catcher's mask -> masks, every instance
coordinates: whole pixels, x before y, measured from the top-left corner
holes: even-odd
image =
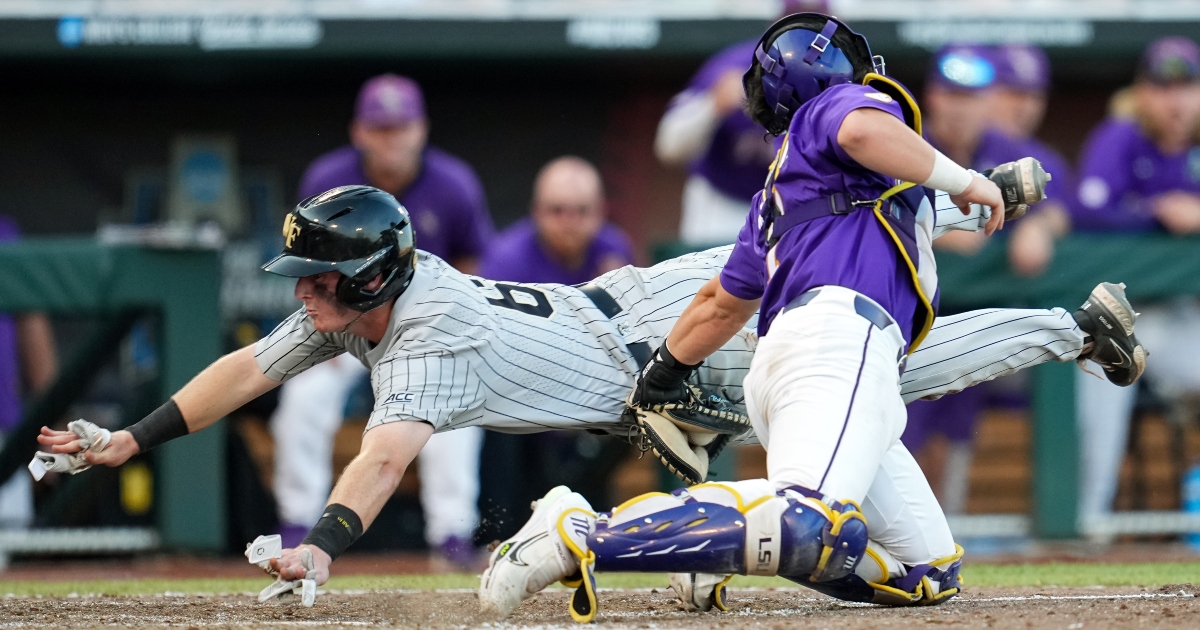
[[[366,312],[401,294],[411,282],[416,264],[414,236],[408,212],[392,195],[370,186],[343,186],[303,200],[286,217],[283,228],[284,247],[281,253],[262,267],[265,271],[288,277],[305,277],[336,270],[342,274],[336,289],[336,297],[345,306],[361,312]],[[372,291],[366,288],[377,277],[382,277],[382,284]]]
[[[759,40],[749,69],[743,77],[744,90],[751,98],[750,108],[752,117],[775,136],[786,130],[796,110],[803,104],[831,86],[846,83],[861,83],[868,73],[884,74],[883,57],[873,57],[866,39],[836,18],[818,13],[797,13],[782,18],[771,25]],[[762,102],[752,102],[757,96]]]

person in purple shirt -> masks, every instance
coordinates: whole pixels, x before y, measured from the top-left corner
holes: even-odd
[[[936,51],[927,76],[925,92],[927,138],[960,165],[980,171],[1029,155],[1038,158],[1054,178],[1047,187],[1047,199],[1033,208],[1016,226],[1008,238],[1009,261],[1014,270],[1023,275],[1039,275],[1052,258],[1054,240],[1067,232],[1070,224],[1065,202],[1069,174],[1064,160],[1051,150],[1030,137],[1045,110],[1045,91],[1049,81],[1049,65],[1044,55],[1037,48],[1014,46],[1002,47],[951,45]],[[934,401],[917,401],[909,405],[907,426],[901,439],[912,452],[920,454],[930,439],[938,434],[949,440],[942,468],[927,471],[936,482],[942,506],[948,514],[964,513],[967,504],[969,471],[973,456],[974,428],[994,385],[971,389]],[[957,232],[938,239],[934,247],[969,255],[979,252],[988,236],[977,232]]]
[[[693,76],[684,90],[674,97],[660,122],[655,139],[655,152],[661,163],[673,166],[686,166],[691,170],[683,192],[680,241],[696,245],[726,244],[733,242],[744,220],[751,197],[759,190],[776,149],[758,124],[752,121],[742,108],[745,96],[741,80],[758,40],[746,40],[729,46],[709,58]],[[828,12],[824,0],[784,0],[781,16],[803,11]]]
[[[1036,46],[1015,44],[998,47],[995,51],[997,88],[992,97],[993,105],[991,123],[993,127],[1021,144],[1022,154],[1035,157],[1053,177],[1046,187],[1047,198],[1032,209],[1029,215],[1017,225],[1009,239],[1009,263],[1018,274],[1029,277],[1043,273],[1053,256],[1054,242],[1067,234],[1071,229],[1070,208],[1074,180],[1072,170],[1063,156],[1035,136],[1044,118],[1050,81],[1050,64],[1045,52]]]
[[[472,168],[461,160],[427,143],[428,127],[423,97],[418,85],[410,79],[386,73],[368,80],[359,93],[350,130],[352,143],[318,157],[305,172],[298,190],[301,200],[338,186],[351,185],[371,185],[393,194],[408,210],[422,238],[421,248],[442,258],[466,273],[472,273],[493,231],[482,186]]]
[[[535,283],[582,284],[634,261],[632,245],[622,230],[606,221],[604,189],[599,172],[590,162],[576,156],[564,156],[549,162],[537,173],[529,215],[503,231],[494,238],[481,262],[478,275],[492,280]],[[504,539],[516,532],[518,524],[510,518],[552,486],[570,481],[574,486],[584,485],[584,480],[569,478],[570,471],[583,467],[589,468],[585,492],[606,503],[607,476],[600,472],[615,468],[580,454],[594,451],[597,457],[614,457],[609,448],[589,448],[596,436],[579,436],[575,432],[557,431],[525,435],[488,431],[484,439],[481,468],[488,471],[488,479],[481,480],[481,504],[488,506],[489,518],[481,526],[481,540]],[[615,457],[624,456],[624,448]]]
[[[628,238],[620,229],[606,221],[603,186],[599,173],[592,164],[578,157],[566,156],[551,161],[542,168],[536,179],[530,215],[500,233],[492,242],[479,267],[479,275],[488,279],[521,282],[572,284],[584,283],[609,271],[634,262],[632,247]]]
[[[1184,37],[1167,37],[1151,43],[1143,54],[1130,95],[1130,115],[1114,115],[1094,129],[1085,143],[1081,159],[1076,203],[1072,209],[1075,229],[1081,231],[1191,235],[1200,233],[1200,46]],[[1102,522],[1111,512],[1125,450],[1136,393],[1112,386],[1086,375],[1077,377],[1077,419],[1081,441],[1081,480],[1079,512],[1084,533],[1103,542],[1112,538],[1102,532]],[[1200,354],[1200,302],[1194,299],[1179,299],[1167,304],[1138,305],[1141,315],[1137,322],[1144,345],[1153,352],[1155,361],[1147,366],[1146,379],[1155,391],[1170,398],[1200,392],[1200,364],[1194,358]]]
[[[340,186],[367,184],[389,192],[405,206],[420,237],[419,247],[449,262],[464,273],[474,273],[493,230],[482,187],[472,168],[460,159],[427,144],[428,124],[422,92],[412,79],[386,73],[367,80],[358,95],[350,129],[351,143],[319,157],[307,168],[298,190],[302,200]],[[347,396],[369,376],[363,367],[351,358],[341,357],[313,368],[282,385],[279,404],[270,422],[277,446],[274,486],[280,507],[281,533],[286,545],[296,543],[320,517],[332,482],[332,438],[342,423]],[[435,560],[447,560],[461,568],[471,568],[476,559],[472,539],[478,516],[476,504],[479,492],[478,461],[484,430],[473,427],[432,437],[419,456],[427,544],[436,551]]]

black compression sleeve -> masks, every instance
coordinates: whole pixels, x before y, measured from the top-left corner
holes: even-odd
[[[141,420],[127,428],[139,446],[139,452],[144,453],[172,439],[188,435],[189,429],[175,401],[171,399]]]
[[[308,534],[302,543],[314,545],[329,554],[331,561],[335,559],[355,542],[363,533],[364,529],[361,520],[355,512],[349,508],[340,504],[330,504],[325,509],[324,513],[318,522]]]

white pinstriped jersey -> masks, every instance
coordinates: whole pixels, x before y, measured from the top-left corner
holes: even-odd
[[[376,402],[368,427],[395,420],[424,420],[440,431],[474,424],[509,432],[527,432],[561,428],[617,429],[625,398],[633,386],[638,367],[624,344],[643,341],[656,348],[703,283],[717,274],[728,255],[728,247],[675,259],[647,269],[623,267],[594,281],[616,299],[624,311],[610,321],[579,289],[565,285],[498,283],[462,274],[437,257],[420,251],[414,281],[396,301],[389,327],[380,345],[346,333],[324,334],[316,331],[302,308],[256,345],[258,366],[269,377],[280,381],[343,352],[351,353],[370,369]],[[713,389],[731,385],[730,396],[740,397],[740,387],[756,338],[748,329],[707,362],[698,379]]]

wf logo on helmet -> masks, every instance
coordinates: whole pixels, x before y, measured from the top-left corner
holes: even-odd
[[[284,223],[282,232],[285,239],[285,248],[291,248],[296,238],[300,233],[301,229],[299,225],[296,224],[294,215],[289,213],[286,218]]]

